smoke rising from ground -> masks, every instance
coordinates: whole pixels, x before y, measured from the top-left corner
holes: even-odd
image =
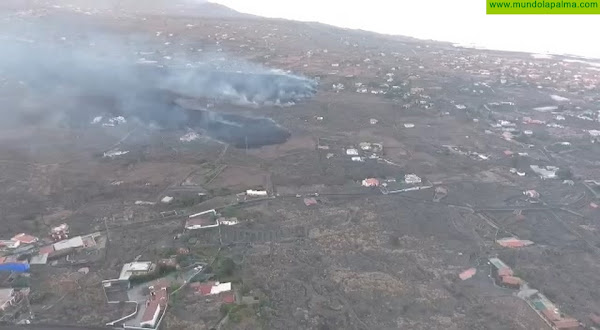
[[[5,84],[4,94],[2,115],[23,121],[35,120],[42,122],[80,119],[89,122],[91,116],[103,113],[112,113],[131,117],[166,128],[185,127],[189,119],[189,114],[174,103],[178,97],[205,99],[210,102],[230,103],[255,106],[292,104],[312,96],[316,91],[316,82],[309,78],[279,73],[240,61],[229,59],[225,61],[228,69],[223,69],[223,65],[215,65],[207,54],[200,58],[187,58],[171,61],[176,65],[137,64],[138,52],[152,47],[152,41],[138,37],[125,39],[100,33],[84,32],[70,37],[59,37],[60,33],[69,29],[62,23],[58,26],[23,25],[12,25],[10,29],[0,32],[0,78]],[[16,104],[10,103],[11,96],[20,95]],[[195,63],[191,68],[182,63]],[[45,31],[54,31],[52,35]]]

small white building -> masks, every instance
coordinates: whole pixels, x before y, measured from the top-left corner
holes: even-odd
[[[161,202],[167,204],[172,202],[174,198],[174,197],[169,196],[165,196],[165,197],[161,199]]]
[[[225,225],[229,226],[236,225],[240,222],[239,221],[237,218],[219,218],[218,221],[219,225]]]
[[[559,168],[558,167],[550,166],[546,166],[544,167],[536,165],[530,165],[531,170],[537,174],[543,179],[553,179],[557,177],[556,172],[557,172]]]
[[[149,273],[153,270],[154,266],[153,262],[132,262],[130,263],[124,264],[119,277],[119,280],[129,280],[133,276],[145,275]]]
[[[246,195],[251,196],[264,197],[268,196],[268,195],[267,191],[261,190],[247,190],[246,193]]]
[[[231,291],[232,287],[232,282],[222,283],[217,282],[211,289],[210,294],[212,295],[219,294],[223,292]]]
[[[76,237],[58,242],[53,245],[55,251],[58,251],[70,248],[77,248],[85,246],[83,240],[81,236],[76,236]]]
[[[405,183],[410,184],[417,184],[422,182],[421,178],[414,174],[406,174],[405,177]]]
[[[346,155],[353,156],[358,156],[359,154],[358,150],[353,148],[350,148],[346,150]]]
[[[523,192],[524,195],[530,198],[537,199],[541,196],[540,195],[536,190],[527,190]]]

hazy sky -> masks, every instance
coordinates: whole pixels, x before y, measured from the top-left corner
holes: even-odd
[[[342,27],[363,29],[383,33],[404,35],[420,38],[447,41],[465,44],[473,44],[489,48],[497,49],[568,54],[600,58],[600,44],[597,40],[600,29],[600,15],[485,15],[485,0],[370,0],[366,1],[352,0],[211,0],[242,12],[269,17],[284,18],[305,21],[316,21]]]

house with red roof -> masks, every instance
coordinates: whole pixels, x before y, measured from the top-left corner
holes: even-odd
[[[519,289],[523,282],[521,278],[513,276],[502,276],[500,280],[500,284],[507,287],[517,289]]]
[[[54,245],[52,244],[40,248],[39,250],[39,254],[41,255],[46,254],[50,254],[54,252],[55,250]]]
[[[563,330],[575,330],[580,329],[580,325],[578,320],[571,318],[564,318],[556,321],[552,321],[557,330],[558,329]]]
[[[190,286],[194,289],[196,294],[204,296],[210,295],[211,293],[212,287],[217,283],[213,281],[210,282],[200,283],[192,283]]]
[[[226,292],[228,293],[224,293],[221,297],[222,302],[226,304],[232,304],[236,302],[235,293],[233,292]]]
[[[459,274],[459,278],[462,280],[466,280],[470,278],[475,275],[477,271],[476,270],[475,268],[471,268],[464,271]]]
[[[378,179],[374,178],[367,178],[362,181],[362,186],[369,187],[376,187],[380,185],[380,183]]]
[[[168,296],[167,287],[163,285],[151,287],[150,295],[146,303],[146,307],[143,313],[140,323],[140,327],[145,328],[158,328],[160,319],[166,310],[168,301]]]
[[[15,235],[12,239],[13,241],[17,241],[21,243],[22,244],[30,244],[34,243],[38,241],[38,238],[24,233],[22,233]]]
[[[218,294],[223,292],[227,292],[232,290],[231,282],[223,283],[212,281],[201,283],[192,283],[190,286],[195,289],[196,293],[204,296]]]

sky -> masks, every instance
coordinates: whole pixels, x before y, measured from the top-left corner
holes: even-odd
[[[597,41],[600,28],[600,15],[485,15],[485,0],[298,0],[210,0],[241,12],[268,17],[319,22],[345,28],[360,29],[381,33],[409,36],[417,38],[444,41],[493,49],[538,53],[567,54],[596,58],[600,58],[600,45]]]

